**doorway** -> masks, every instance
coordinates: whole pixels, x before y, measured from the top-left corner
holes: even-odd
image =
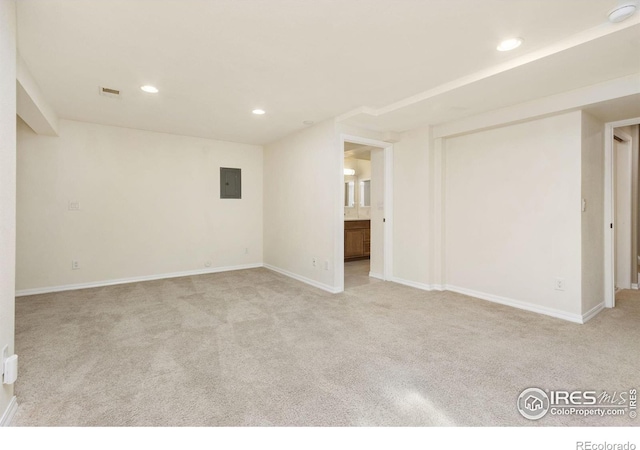
[[[380,247],[383,241],[380,217],[383,213],[383,171],[382,148],[349,142],[344,142],[344,149],[344,288],[349,289],[355,287],[378,282],[383,278],[383,253]]]
[[[340,287],[339,291],[376,283],[391,278],[392,200],[391,192],[392,162],[392,144],[386,142],[352,136],[342,135],[342,157],[340,199],[340,223],[337,228],[338,256],[335,263],[336,269],[337,283]]]
[[[614,244],[615,258],[614,262],[615,290],[626,289],[632,289],[632,269],[633,265],[632,254],[632,187],[633,181],[631,136],[615,128],[613,145],[614,193]],[[637,267],[636,270],[636,283],[637,287]]]
[[[616,292],[623,289],[638,289],[638,255],[640,251],[640,236],[639,232],[640,214],[638,206],[638,200],[640,196],[638,178],[640,167],[638,148],[638,125],[640,118],[631,120],[609,123],[605,127],[605,306],[614,308]]]

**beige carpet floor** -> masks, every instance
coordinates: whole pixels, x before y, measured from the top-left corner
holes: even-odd
[[[471,425],[639,425],[638,418],[547,416],[535,423],[522,418],[516,410],[516,399],[523,388],[622,390],[640,386],[640,293],[625,291],[619,295],[617,308],[604,311],[584,326],[448,292],[427,292],[388,282],[360,286],[335,296],[264,269],[255,269],[18,298],[16,302],[16,349],[20,357],[20,376],[15,388],[20,406],[13,424],[21,426],[123,426],[354,425],[386,426]]]

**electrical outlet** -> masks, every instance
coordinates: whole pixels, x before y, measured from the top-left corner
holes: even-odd
[[[318,258],[314,257],[312,259],[312,267],[317,267],[317,259]]]
[[[72,270],[76,270],[80,269],[80,266],[79,261],[75,260],[72,260],[71,265]]]
[[[76,201],[69,201],[68,204],[68,210],[72,211],[76,211],[80,210],[80,205],[79,201],[75,200]]]
[[[212,265],[211,261],[207,261],[204,263],[205,267],[211,267],[211,263]]]
[[[245,248],[244,252],[245,254],[249,254],[249,248]]]
[[[565,282],[563,278],[556,278],[555,281],[555,290],[564,291],[565,287]]]
[[[325,260],[324,265],[324,270],[329,270],[329,261],[327,260]]]

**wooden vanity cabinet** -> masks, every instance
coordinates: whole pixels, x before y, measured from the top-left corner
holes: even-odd
[[[370,256],[370,220],[353,220],[353,221],[344,221],[344,257],[345,261],[360,259],[368,259]]]

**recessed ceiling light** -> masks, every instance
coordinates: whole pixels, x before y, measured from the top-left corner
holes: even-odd
[[[156,87],[149,85],[144,85],[140,87],[141,90],[148,93],[158,93],[159,91]]]
[[[635,3],[625,3],[614,8],[608,13],[608,17],[609,21],[613,23],[617,23],[622,21],[632,16],[636,12],[637,6]]]
[[[252,112],[253,114],[258,115],[264,115],[266,113],[265,110],[259,109],[254,109]]]
[[[509,51],[514,49],[518,47],[522,44],[523,40],[522,38],[511,38],[501,42],[497,47],[498,52],[499,51]]]

